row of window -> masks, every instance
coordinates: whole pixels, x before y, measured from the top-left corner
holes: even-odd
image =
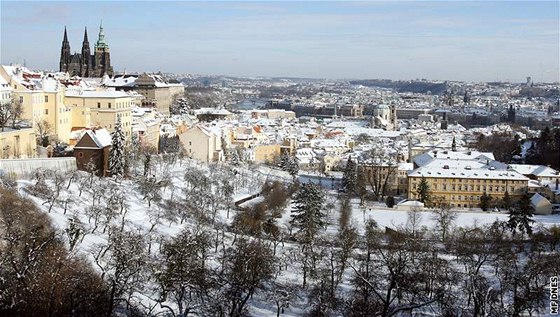
[[[479,183],[486,184],[490,183],[490,185],[501,184],[521,184],[525,182],[521,180],[508,180],[502,179],[504,180],[488,179],[469,179],[455,178],[451,179],[443,178],[430,178],[431,183],[468,183],[472,184]],[[414,178],[412,182],[419,182],[422,180],[419,178]]]
[[[128,102],[118,102],[116,103],[116,107],[115,109],[127,108],[130,107],[130,101],[126,101]],[[112,103],[110,102],[108,102],[108,108],[111,109],[112,107]],[[97,102],[97,108],[101,108],[101,102]]]
[[[470,185],[442,184],[438,186],[438,184],[433,184],[429,187],[434,191],[471,191],[496,192],[515,191],[517,187],[513,186],[505,187],[507,186],[477,185]],[[413,189],[417,189],[419,184],[413,184]]]

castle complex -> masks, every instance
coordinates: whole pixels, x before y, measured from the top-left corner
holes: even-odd
[[[67,36],[67,32],[65,27],[61,51],[59,71],[64,72],[68,72],[70,76],[91,77],[101,77],[106,74],[112,77],[113,73],[113,69],[110,60],[110,50],[104,34],[103,26],[100,24],[100,29],[97,42],[96,42],[93,55],[91,53],[87,32],[87,27],[85,30],[81,53],[77,53],[71,54],[70,45]]]

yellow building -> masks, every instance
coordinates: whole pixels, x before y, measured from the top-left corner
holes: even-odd
[[[58,90],[44,91],[44,100],[42,108],[44,113],[40,116],[35,116],[34,122],[38,122],[38,120],[46,120],[53,129],[52,133],[56,135],[60,141],[67,143],[69,140],[70,132],[73,125],[72,118],[73,120],[72,109],[64,104],[65,101],[64,96],[64,91],[62,87],[59,87]]]
[[[427,181],[431,195],[432,200],[442,200],[448,203],[451,207],[470,208],[477,208],[479,204],[481,196],[485,193],[496,201],[502,200],[507,191],[512,200],[516,200],[527,191],[529,179],[526,177],[514,171],[497,169],[492,166],[486,165],[477,166],[476,160],[471,162],[465,161],[441,160],[440,161],[418,168],[409,173],[408,178],[408,199],[418,199],[418,187],[423,177]]]
[[[156,107],[161,113],[169,115],[170,111],[170,108],[175,98],[184,94],[184,86],[180,83],[171,83],[160,75],[150,74],[145,73],[138,76],[134,75],[122,75],[111,78],[104,78],[103,83],[104,87],[111,87],[121,91],[135,91],[143,96],[141,107]]]
[[[106,128],[110,133],[114,131],[115,125],[118,119],[121,119],[122,129],[127,139],[130,140],[132,133],[132,120],[131,109],[132,99],[126,92],[112,91],[67,91],[66,96],[66,104],[79,109],[84,108],[88,108],[90,113],[91,126]],[[76,110],[76,115],[79,116],[80,111]],[[88,111],[85,109],[84,114]]]
[[[30,70],[24,67],[18,66],[2,66],[0,69],[0,76],[4,78],[9,84],[13,91],[14,100],[21,103],[23,112],[20,119],[29,121],[34,128],[38,122],[47,122],[50,128],[49,134],[57,136],[58,140],[68,142],[69,135],[72,125],[72,116],[71,109],[65,105],[65,87],[58,80]]]
[[[27,158],[36,157],[36,141],[35,132],[33,128],[14,130],[5,127],[4,132],[0,132],[0,159]]]
[[[254,146],[250,149],[252,153],[250,158],[255,162],[259,163],[270,162],[274,161],[276,158],[280,156],[280,144],[262,144]]]

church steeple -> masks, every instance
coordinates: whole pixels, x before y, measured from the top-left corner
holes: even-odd
[[[85,27],[84,38],[83,42],[86,43],[88,43],[89,46],[89,44],[87,31],[87,27]]]
[[[88,77],[90,76],[91,66],[91,58],[90,49],[87,32],[87,26],[85,29],[83,42],[82,46],[81,57],[81,70],[80,72],[82,77]]]
[[[68,67],[70,63],[71,55],[70,45],[68,39],[66,27],[65,25],[63,41],[62,43],[60,59],[59,64],[59,71],[64,72],[68,71]]]

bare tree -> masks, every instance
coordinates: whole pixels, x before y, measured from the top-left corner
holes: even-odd
[[[411,233],[413,237],[417,237],[418,236],[422,221],[422,216],[421,212],[418,207],[414,207],[409,211],[407,212],[407,216],[406,227],[407,231]]]
[[[208,297],[209,289],[213,287],[208,260],[208,250],[210,247],[210,239],[209,234],[203,231],[198,231],[192,232],[185,230],[170,241],[164,243],[162,247],[162,260],[156,277],[160,288],[160,293],[159,302],[172,301],[177,305],[177,315],[180,316],[198,315],[204,312],[209,299]]]
[[[395,179],[397,171],[397,166],[393,157],[384,149],[374,146],[368,151],[364,152],[360,160],[360,167],[366,181],[370,186],[373,193],[374,199],[382,201],[392,185],[391,182]]]
[[[115,227],[111,227],[109,231],[109,241],[107,245],[99,247],[95,257],[95,262],[99,269],[102,273],[102,277],[108,282],[110,291],[108,304],[105,311],[105,315],[109,317],[113,315],[115,307],[123,302],[127,310],[131,309],[129,299],[133,292],[139,288],[144,278],[142,275],[143,271],[146,267],[147,256],[144,238],[142,234],[129,231],[123,231],[119,228]]]
[[[452,226],[457,218],[458,214],[450,208],[450,206],[446,203],[444,203],[434,210],[434,214],[433,219],[436,223],[435,229],[440,233],[440,237],[442,241],[445,241]]]
[[[41,145],[42,146],[48,146],[49,144],[49,137],[51,134],[53,129],[49,122],[44,119],[42,119],[35,122],[35,127],[37,139],[37,144]]]
[[[224,315],[231,317],[240,317],[244,315],[249,298],[254,294],[257,289],[263,288],[265,282],[271,279],[274,275],[276,260],[271,251],[263,242],[256,240],[249,241],[243,238],[239,238],[233,248],[227,249],[224,256],[225,260],[224,274],[225,282],[223,294],[220,305],[223,307]]]
[[[23,113],[23,108],[22,103],[18,97],[17,99],[15,95],[13,97],[12,95],[11,106],[11,114],[12,128],[16,130],[16,123],[21,117]]]

